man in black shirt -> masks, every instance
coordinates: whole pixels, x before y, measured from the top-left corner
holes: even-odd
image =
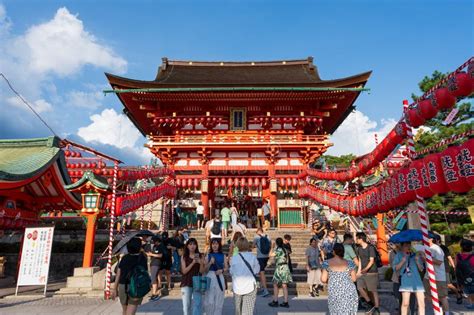
[[[147,257],[141,252],[142,246],[140,238],[136,237],[130,240],[127,244],[128,253],[121,260],[118,266],[114,289],[111,292],[111,298],[115,299],[118,294],[123,311],[123,314],[135,314],[138,307],[142,302],[143,298],[133,298],[128,295],[126,287],[129,283],[129,274],[137,265],[141,265],[145,270],[147,267]]]
[[[362,304],[366,306],[370,306],[368,314],[380,315],[379,306],[379,298],[377,289],[378,285],[378,271],[375,260],[376,254],[374,246],[367,243],[367,238],[366,234],[362,232],[358,232],[356,235],[356,243],[358,247],[356,251],[359,260],[358,273],[362,275],[357,279],[357,288],[361,297],[365,300],[362,300]],[[373,306],[368,303],[372,302]]]

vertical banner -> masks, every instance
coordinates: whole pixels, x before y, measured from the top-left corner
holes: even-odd
[[[54,231],[54,227],[27,227],[25,231],[22,249],[20,267],[17,281],[16,294],[17,295],[19,286],[26,286],[35,285],[44,286],[44,295],[46,295],[46,291],[49,271],[50,262]]]

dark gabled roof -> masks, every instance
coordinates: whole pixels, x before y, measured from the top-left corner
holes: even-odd
[[[100,176],[96,176],[93,172],[89,171],[86,171],[80,179],[74,183],[67,185],[63,186],[66,187],[64,188],[71,191],[78,188],[84,184],[85,183],[89,181],[95,186],[100,189],[105,190],[109,190],[110,188],[105,178]]]
[[[163,63],[159,68],[156,78],[152,81],[144,81],[125,78],[106,73],[107,78],[113,87],[126,88],[167,88],[200,87],[343,87],[357,85],[364,86],[372,72],[367,72],[346,78],[331,80],[321,80],[317,68],[313,63],[313,57],[302,60],[275,61],[265,62],[210,62],[188,61],[173,61],[163,57]]]

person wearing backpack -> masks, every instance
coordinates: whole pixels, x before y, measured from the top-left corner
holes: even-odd
[[[141,251],[142,244],[140,238],[134,236],[127,244],[128,253],[121,260],[118,267],[115,283],[115,288],[111,292],[112,299],[114,299],[118,296],[122,306],[123,314],[132,315],[136,313],[138,307],[142,302],[144,296],[150,291],[151,285],[151,279],[148,273],[147,266],[147,258]]]
[[[460,243],[461,249],[461,253],[456,254],[456,275],[458,282],[458,284],[463,291],[468,297],[468,300],[470,304],[466,307],[472,311],[474,308],[474,253],[472,252],[473,242],[467,239],[462,239]]]
[[[222,241],[222,223],[220,219],[220,215],[216,215],[214,219],[211,222],[209,226],[209,241],[213,239],[218,239]]]
[[[265,275],[265,269],[267,266],[272,245],[270,238],[264,233],[261,227],[257,229],[256,237],[255,235],[253,242],[253,246],[257,248],[257,259],[259,263],[260,267],[260,273],[259,271],[260,279],[260,283],[262,288],[262,292],[257,293],[263,297],[266,297],[270,295],[269,290],[268,292],[267,285]]]
[[[376,261],[377,251],[373,245],[367,243],[367,235],[361,231],[356,234],[356,243],[358,247],[356,251],[359,263],[358,270],[357,288],[361,297],[361,303],[367,310],[371,314],[377,315],[380,314],[379,305],[379,297],[377,289],[378,285],[378,270]]]

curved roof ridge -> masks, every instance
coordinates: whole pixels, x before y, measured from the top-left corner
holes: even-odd
[[[162,58],[163,63],[162,68],[163,66],[166,70],[166,66],[170,65],[185,66],[260,66],[258,65],[267,66],[271,66],[294,65],[313,65],[313,57],[309,56],[308,58],[304,59],[290,59],[286,60],[284,59],[280,60],[264,61],[210,61],[184,60],[171,60],[166,57]]]

